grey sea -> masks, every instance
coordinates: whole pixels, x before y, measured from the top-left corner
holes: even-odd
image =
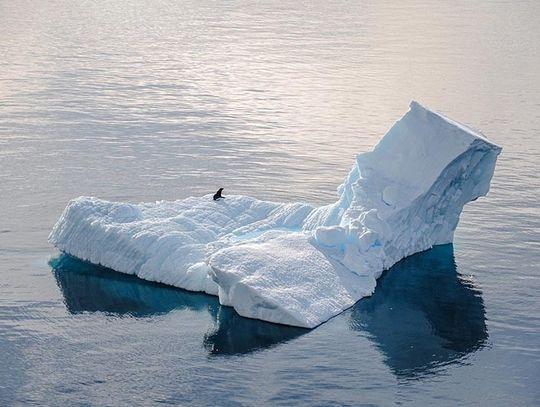
[[[188,406],[428,406],[539,406],[540,398],[540,1],[447,1],[269,2],[8,0],[0,2],[0,406],[145,406],[165,404]],[[212,297],[139,280],[59,254],[46,239],[69,199],[82,195],[129,202],[172,200],[212,193],[221,185],[228,194],[251,195],[261,199],[326,204],[335,201],[336,189],[348,172],[357,153],[370,150],[391,125],[406,112],[412,99],[478,129],[503,148],[488,196],[465,207],[453,245],[440,246],[401,261],[379,279],[375,294],[312,331],[244,319]]]

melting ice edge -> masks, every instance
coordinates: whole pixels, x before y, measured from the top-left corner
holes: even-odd
[[[227,196],[225,200],[213,201],[211,195],[189,198],[172,202],[164,201],[136,204],[110,202],[91,197],[80,197],[70,201],[49,236],[49,241],[62,251],[78,258],[148,280],[219,296],[220,304],[231,306],[242,316],[289,325],[312,328],[345,310],[363,297],[371,295],[382,272],[403,258],[436,245],[451,243],[464,204],[487,194],[500,148],[476,131],[412,102],[409,110],[386,134],[372,151],[360,154],[343,184],[339,186],[337,203],[317,208],[305,203],[275,203],[244,196]]]

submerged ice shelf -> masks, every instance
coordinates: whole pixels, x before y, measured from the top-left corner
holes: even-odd
[[[211,195],[170,202],[132,204],[111,202],[89,197],[81,197],[70,201],[48,239],[62,251],[79,258],[148,280],[160,282],[189,290],[218,295],[221,304],[233,307],[240,315],[283,324],[312,328],[345,310],[361,298],[372,294],[380,274],[402,258],[437,245],[451,242],[463,207],[466,203],[487,194],[500,148],[475,131],[412,102],[409,111],[386,134],[373,151],[359,155],[350,173],[338,190],[338,199],[335,204],[319,207],[303,203],[279,203],[262,201],[244,196],[228,196],[225,200],[213,201]]]

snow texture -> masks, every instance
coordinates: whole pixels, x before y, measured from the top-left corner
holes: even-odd
[[[345,310],[361,298],[372,294],[381,273],[403,258],[436,245],[451,242],[464,204],[487,194],[500,148],[475,131],[412,102],[408,113],[394,125],[372,151],[359,155],[350,173],[338,190],[339,199],[335,204],[317,208],[304,203],[274,203],[243,196],[227,196],[225,200],[213,201],[211,195],[170,202],[143,203],[136,205],[103,201],[97,198],[81,197],[70,201],[48,239],[62,251],[79,258],[145,279],[218,296],[221,304],[231,306],[242,316],[290,325],[312,328]]]

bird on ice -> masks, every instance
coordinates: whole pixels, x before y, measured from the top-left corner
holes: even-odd
[[[223,190],[223,188],[219,188],[217,192],[214,194],[213,199],[214,200],[219,200],[220,198],[224,198],[221,194]]]

